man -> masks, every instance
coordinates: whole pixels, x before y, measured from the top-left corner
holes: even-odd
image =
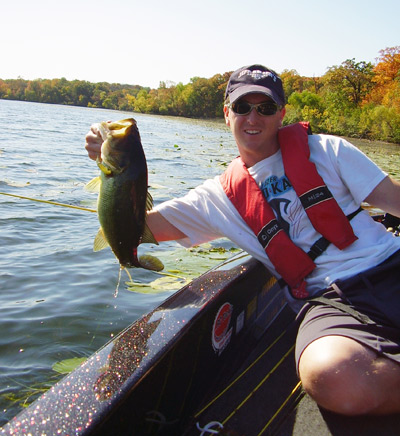
[[[363,200],[396,216],[400,216],[400,183],[391,179],[355,147],[340,138],[324,135],[307,135],[307,126],[299,124],[281,128],[285,112],[285,99],[281,80],[275,72],[259,64],[241,68],[232,74],[226,89],[225,119],[233,134],[241,157],[234,160],[223,175],[207,181],[180,199],[173,199],[158,206],[148,214],[148,224],[157,241],[176,240],[186,247],[225,236],[265,264],[275,275],[288,285],[284,288],[289,302],[295,310],[301,309],[301,320],[296,346],[297,369],[305,390],[325,409],[348,415],[400,413],[400,241],[359,208]],[[99,157],[101,140],[95,124],[86,137],[86,148],[91,158]],[[324,304],[316,305],[305,301],[323,293]]]

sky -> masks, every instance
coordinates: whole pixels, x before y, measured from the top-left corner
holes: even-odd
[[[193,77],[209,78],[216,74],[234,70],[242,66],[260,63],[280,73],[284,70],[296,70],[301,76],[323,76],[329,67],[340,64],[348,59],[376,63],[380,50],[400,45],[400,2],[396,0],[280,0],[199,0],[195,2],[188,0],[70,0],[63,2],[51,0],[4,0],[1,7],[0,44],[0,79],[14,79],[20,77],[28,80],[61,78],[137,85],[159,88],[159,82],[188,84]]]

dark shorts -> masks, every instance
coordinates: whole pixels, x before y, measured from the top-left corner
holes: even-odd
[[[320,304],[306,303],[298,316],[300,324],[296,344],[296,361],[297,367],[302,353],[307,346],[316,339],[326,336],[335,335],[349,337],[369,347],[378,353],[400,363],[400,250],[381,264],[346,280],[336,282],[335,286],[324,291],[323,296],[331,301],[345,304],[344,308],[350,307],[356,311],[351,313],[347,312],[341,308],[334,307],[329,304]],[[358,319],[357,314],[367,315],[363,321]]]

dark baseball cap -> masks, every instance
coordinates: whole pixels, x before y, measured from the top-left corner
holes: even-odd
[[[225,99],[229,98],[230,103],[234,102],[245,95],[253,93],[259,93],[264,94],[271,98],[279,106],[285,106],[285,97],[281,79],[276,72],[261,65],[256,64],[250,66],[242,67],[231,74],[225,93]]]

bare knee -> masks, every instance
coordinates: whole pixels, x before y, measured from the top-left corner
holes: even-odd
[[[373,413],[382,409],[382,405],[387,401],[384,390],[390,386],[390,377],[377,377],[376,367],[377,355],[371,350],[351,339],[339,336],[328,336],[319,339],[310,344],[304,351],[299,362],[299,373],[304,388],[309,395],[322,407],[335,412],[348,415],[355,415]],[[395,379],[400,379],[398,370]],[[395,363],[388,362],[396,367]]]

